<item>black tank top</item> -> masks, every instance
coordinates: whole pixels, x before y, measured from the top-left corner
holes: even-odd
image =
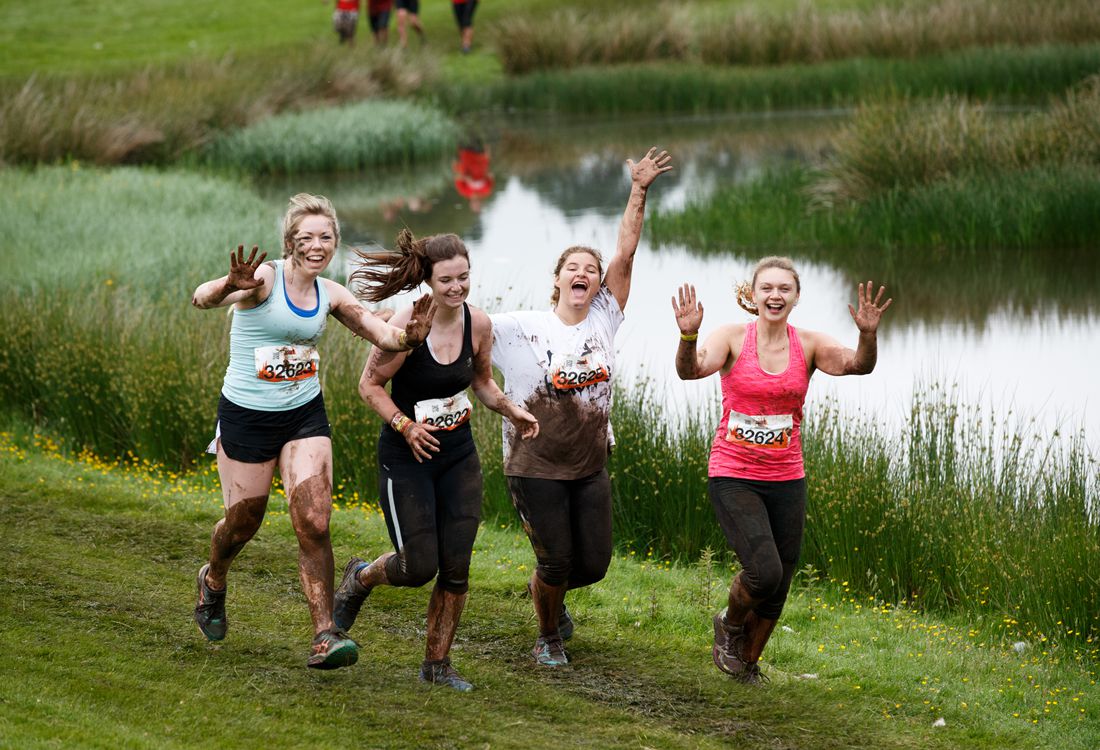
[[[426,343],[411,351],[400,368],[391,379],[391,397],[397,407],[410,419],[415,418],[415,404],[424,400],[447,398],[464,391],[470,386],[473,376],[472,322],[468,304],[464,303],[462,347],[456,360],[450,364],[441,364],[436,361]],[[473,440],[469,420],[452,430],[441,430],[431,433],[439,440],[441,452],[454,449]],[[404,438],[386,424],[382,432],[383,437],[391,440],[395,439],[405,444]]]

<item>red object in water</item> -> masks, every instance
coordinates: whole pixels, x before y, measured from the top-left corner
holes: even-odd
[[[466,198],[485,197],[491,193],[494,185],[493,176],[488,172],[490,159],[487,152],[468,149],[459,149],[458,160],[453,166],[455,174],[455,187],[459,194]]]

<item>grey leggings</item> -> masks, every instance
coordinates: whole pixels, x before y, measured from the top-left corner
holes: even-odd
[[[805,523],[806,491],[805,479],[772,482],[721,477],[711,477],[708,483],[709,494],[719,522],[730,545],[734,550],[744,569],[743,582],[754,599],[761,600],[754,609],[759,618],[777,620],[785,603],[800,554]]]

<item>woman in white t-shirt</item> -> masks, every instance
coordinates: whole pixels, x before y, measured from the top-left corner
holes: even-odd
[[[614,336],[622,322],[630,288],[633,262],[643,223],[647,190],[658,175],[672,169],[670,155],[652,148],[640,162],[627,161],[633,184],[619,231],[616,251],[603,278],[602,258],[597,250],[581,246],[570,247],[560,255],[554,271],[553,310],[516,312],[493,315],[493,364],[503,372],[505,395],[539,419],[539,437],[522,441],[511,423],[504,421],[504,468],[512,498],[539,563],[528,585],[539,621],[539,635],[532,653],[538,663],[549,667],[569,663],[562,643],[572,635],[573,623],[563,603],[566,591],[602,580],[611,558],[611,491],[606,466],[611,440],[610,415],[614,366]]]

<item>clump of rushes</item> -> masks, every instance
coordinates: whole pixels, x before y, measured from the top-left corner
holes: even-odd
[[[665,60],[723,65],[776,65],[823,62],[854,58],[917,58],[975,47],[1089,43],[1100,39],[1100,9],[1091,0],[1064,0],[1058,3],[1035,3],[1028,0],[942,0],[936,3],[913,2],[899,6],[873,5],[859,10],[823,10],[808,2],[779,13],[760,3],[740,4],[734,9],[703,5],[667,5],[638,13],[633,7],[612,13],[560,11],[547,17],[515,14],[498,22],[494,43],[506,72],[516,75],[545,69]]]
[[[352,101],[383,95],[405,95],[435,79],[436,61],[429,55],[400,58],[395,51],[375,51],[366,44],[352,52],[326,44],[287,50],[274,65],[269,58],[226,56],[218,60],[197,59],[179,64],[155,66],[122,77],[107,75],[76,78],[33,76],[25,80],[0,80],[0,162],[7,164],[49,162],[69,158],[104,164],[173,161],[209,142],[218,132],[243,127],[285,110]]]
[[[206,152],[206,159],[213,164],[237,168],[255,173],[292,174],[296,173],[353,171],[374,166],[406,164],[439,158],[452,151],[459,134],[459,126],[443,113],[429,106],[403,101],[371,100],[358,104],[278,115],[226,135],[213,142]]]
[[[826,162],[812,191],[817,203],[863,202],[889,189],[917,187],[958,175],[1001,174],[1042,166],[1076,166],[1093,169],[1100,164],[1100,76],[1092,76],[1053,105],[1049,111],[1013,118],[993,115],[983,106],[953,96],[929,107],[910,103],[871,104],[860,109],[852,123],[835,138],[832,155]]]

